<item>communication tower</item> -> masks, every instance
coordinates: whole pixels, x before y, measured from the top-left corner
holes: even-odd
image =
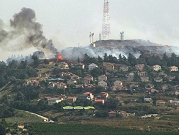
[[[120,32],[120,37],[122,42],[124,39],[124,32],[122,32],[124,31]]]
[[[102,31],[102,36],[103,40],[105,40],[109,39],[110,29],[110,24],[109,9],[109,4],[108,0],[104,0],[104,3],[103,16]]]

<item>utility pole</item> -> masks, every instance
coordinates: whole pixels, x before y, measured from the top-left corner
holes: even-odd
[[[92,42],[93,44],[93,39],[94,33],[92,33]]]
[[[103,16],[102,30],[102,34],[103,40],[105,40],[109,39],[110,29],[110,24],[109,9],[109,4],[108,0],[104,0],[104,3]]]

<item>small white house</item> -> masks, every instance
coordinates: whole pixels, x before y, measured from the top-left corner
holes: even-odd
[[[93,70],[93,69],[98,67],[98,65],[97,65],[93,63],[89,65],[88,68],[89,70]]]
[[[154,71],[158,71],[161,70],[161,66],[159,65],[153,65],[153,69]]]
[[[174,72],[178,71],[178,67],[174,66],[170,66],[169,68],[171,72],[174,71]]]
[[[107,83],[104,81],[100,81],[99,80],[98,85],[102,87],[107,87]]]
[[[50,105],[61,102],[62,100],[58,98],[49,98],[48,101],[49,106]]]
[[[98,81],[107,81],[107,76],[105,75],[102,75],[98,76]]]
[[[69,85],[78,83],[77,82],[77,81],[73,79],[71,79],[67,81],[68,86]]]
[[[120,86],[118,85],[122,86],[123,85],[122,82],[123,81],[117,80],[114,82],[114,86]]]

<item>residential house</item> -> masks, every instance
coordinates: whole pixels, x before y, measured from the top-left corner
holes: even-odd
[[[161,87],[162,91],[165,91],[169,89],[167,84],[162,84]]]
[[[146,92],[151,93],[151,89],[155,88],[154,87],[154,85],[150,83],[148,83],[145,87]]]
[[[65,62],[61,62],[58,64],[58,68],[61,69],[69,69],[69,65]]]
[[[157,82],[163,82],[163,78],[158,76],[154,78],[154,81]]]
[[[120,115],[125,118],[126,117],[134,117],[135,115],[135,113],[127,113],[127,112],[122,110],[122,111],[119,112],[119,116]]]
[[[133,81],[135,73],[134,75],[134,72],[129,72],[131,73],[127,74],[126,73],[127,81]]]
[[[145,88],[148,89],[149,88],[150,89],[154,88],[154,85],[150,83],[149,83],[145,85]]]
[[[114,82],[114,86],[122,86],[123,85],[122,81],[118,80],[117,80]]]
[[[161,70],[161,66],[159,65],[153,65],[152,67],[154,71],[157,71]]]
[[[88,96],[90,95],[84,94],[80,94],[82,95],[79,95],[77,99],[84,100],[90,100],[92,99]]]
[[[110,111],[109,113],[108,111],[109,118],[115,118],[116,116],[116,112],[112,111]]]
[[[169,69],[171,72],[174,72],[178,71],[178,67],[174,66],[170,66]]]
[[[158,75],[159,76],[167,77],[167,74],[163,72],[159,72]]]
[[[78,63],[73,66],[73,67],[77,69],[84,69],[85,67],[86,66],[82,63]]]
[[[105,75],[102,75],[98,76],[98,81],[107,81],[107,76]]]
[[[49,82],[48,84],[48,88],[51,89],[55,88],[55,84],[53,82]]]
[[[49,65],[54,65],[55,63],[51,61],[50,60]]]
[[[109,96],[110,95],[106,92],[102,92],[95,98],[98,99],[107,99]]]
[[[179,95],[179,90],[175,90],[174,93],[174,95],[177,95],[175,96]]]
[[[60,86],[59,89],[66,89],[67,87],[66,83],[62,82],[59,82]]]
[[[139,87],[140,86],[136,83],[132,83],[134,84],[130,84],[130,89],[134,89]]]
[[[145,72],[139,72],[139,70],[137,74],[140,76],[146,76],[148,74]]]
[[[71,103],[75,102],[76,101],[76,97],[72,96],[70,96],[66,98],[66,102],[67,101]]]
[[[93,70],[93,69],[98,67],[98,65],[97,65],[93,63],[89,65],[88,68],[89,70]]]
[[[63,77],[70,77],[70,79],[73,74],[74,73],[69,72],[62,72],[58,74],[60,75],[58,76]]]
[[[78,80],[82,77],[77,76],[79,75],[72,74],[71,77],[72,80]]]
[[[95,85],[91,84],[84,84],[84,86],[83,84],[84,88],[93,88],[91,89],[95,88]]]
[[[174,76],[169,76],[167,77],[169,82],[173,81],[176,77]]]
[[[148,82],[149,81],[149,77],[147,76],[141,76],[140,78],[142,82]]]
[[[104,102],[104,99],[96,99],[95,98],[94,103],[99,103],[104,104],[105,100]]]
[[[128,66],[124,65],[121,65],[120,68],[120,70],[126,72],[124,71],[128,71]]]
[[[65,83],[61,82],[49,82],[48,87],[48,88],[53,89],[55,88],[60,89],[66,89],[67,87],[67,85]]]
[[[112,63],[103,62],[103,65],[107,71],[108,69],[109,71],[114,70],[114,64]]]
[[[26,86],[31,86],[36,87],[40,86],[40,82],[37,80],[30,80],[32,81],[28,81],[23,85]]]
[[[100,81],[99,80],[98,85],[105,88],[106,86],[107,88],[107,83],[104,81]]]
[[[156,103],[157,106],[165,106],[165,101],[163,100],[157,100]]]
[[[146,118],[157,117],[159,115],[157,114],[149,114],[147,115],[141,116],[141,118]]]
[[[87,95],[91,98],[89,99],[93,100],[94,99],[94,95],[90,92],[85,92],[82,94]]]
[[[127,88],[123,86],[119,86],[121,85],[117,86],[112,86],[112,91],[125,90],[127,90]]]
[[[175,90],[179,90],[179,85],[175,85],[174,88]]]
[[[134,66],[137,68],[135,69],[142,71],[140,70],[144,70],[143,69],[145,65],[146,64],[138,64]]]
[[[84,85],[82,84],[77,84],[76,83],[75,88],[84,88]]]
[[[61,102],[63,100],[59,98],[49,98],[48,101],[49,106],[50,105]]]
[[[158,93],[159,91],[154,88],[153,87],[150,91],[150,93]]]
[[[88,76],[84,77],[83,82],[85,84],[90,84],[91,82],[92,80],[93,82],[93,77],[90,75],[86,75]]]
[[[46,79],[50,77],[50,74],[46,73],[42,73],[38,75],[40,79],[41,78],[42,80],[42,78]]]
[[[74,79],[71,79],[67,81],[67,83],[68,85],[75,84],[78,82]]]
[[[150,102],[151,103],[152,102],[152,98],[150,97],[144,97],[144,102]]]

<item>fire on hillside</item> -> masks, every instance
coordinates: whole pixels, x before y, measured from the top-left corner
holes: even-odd
[[[61,60],[59,61],[63,60],[63,59],[62,55],[58,54],[57,56],[57,60]]]

